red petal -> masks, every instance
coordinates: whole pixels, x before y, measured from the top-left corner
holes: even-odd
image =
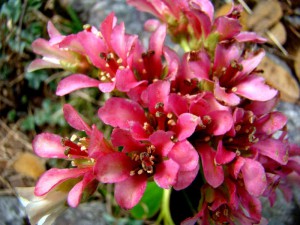
[[[36,154],[41,157],[48,158],[66,158],[66,156],[64,153],[65,149],[66,148],[62,146],[61,141],[61,137],[57,135],[49,133],[43,133],[36,136],[35,137],[32,144],[33,145],[33,149]]]
[[[170,82],[160,80],[148,86],[147,91],[148,97],[149,109],[151,113],[155,113],[157,111],[156,107],[157,103],[161,103],[166,104],[170,90]]]
[[[148,81],[137,81],[131,69],[127,68],[120,70],[117,71],[116,76],[116,88],[121,91],[123,92],[127,92],[131,89],[141,84],[141,83],[145,83]]]
[[[209,132],[215,135],[222,135],[224,134],[232,128],[233,124],[233,118],[230,112],[226,111],[214,111],[208,114],[211,118],[212,122],[211,123],[208,127],[208,132]]]
[[[140,200],[142,197],[145,191],[147,183],[147,177],[142,175],[138,175],[130,177],[124,181],[116,184],[114,194],[115,192],[115,197],[116,201],[122,208],[129,209],[133,208]]]
[[[74,74],[72,75],[67,77],[60,81],[57,87],[56,94],[56,95],[61,96],[68,94],[76,90],[84,88],[94,87],[98,87],[98,86],[100,83],[101,82],[97,80],[89,77],[83,74]]]

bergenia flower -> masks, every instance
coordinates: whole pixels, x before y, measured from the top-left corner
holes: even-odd
[[[71,105],[66,104],[64,107],[64,114],[67,121],[72,127],[81,131],[85,131],[88,137],[79,138],[76,136],[72,136],[71,139],[61,137],[55,134],[49,133],[42,133],[36,136],[33,142],[33,149],[38,156],[46,158],[59,158],[68,160],[71,160],[71,164],[72,168],[63,169],[53,168],[47,171],[41,176],[36,185],[34,192],[36,196],[44,196],[59,185],[67,181],[71,180],[75,181],[68,183],[70,189],[67,200],[69,205],[72,207],[76,207],[80,202],[84,191],[87,192],[87,195],[92,194],[96,189],[98,182],[94,173],[94,167],[97,160],[104,155],[114,151],[110,146],[108,142],[103,138],[103,134],[97,130],[95,126],[90,127],[83,121],[79,115]]]
[[[47,40],[40,38],[36,40],[32,43],[32,48],[35,53],[44,56],[40,59],[35,59],[28,67],[29,72],[41,69],[48,68],[60,68],[68,70],[72,72],[78,72],[83,73],[87,72],[92,68],[88,61],[86,57],[79,52],[71,50],[68,45],[62,49],[60,45],[61,45],[67,37],[59,33],[59,32],[54,26],[50,20],[47,26],[48,33],[51,39],[47,41]]]
[[[172,140],[173,133],[159,130],[151,134],[147,142],[141,142],[133,139],[129,131],[115,128],[112,134],[112,144],[116,147],[123,147],[122,151],[104,156],[97,162],[96,171],[97,177],[100,182],[107,183],[116,183],[115,190],[115,197],[118,204],[124,208],[129,209],[136,205],[142,197],[145,190],[148,179],[153,178],[157,185],[162,188],[167,189],[171,188],[172,186],[176,189],[181,189],[187,187],[194,179],[198,172],[198,155],[192,145],[187,142],[174,143]]]

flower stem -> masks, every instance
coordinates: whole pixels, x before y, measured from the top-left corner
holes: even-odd
[[[157,220],[156,219],[156,224],[160,224],[160,223],[163,219],[163,224],[168,225],[175,225],[175,224],[172,219],[169,205],[170,201],[171,191],[171,189],[164,189],[162,200],[161,209],[160,213]]]

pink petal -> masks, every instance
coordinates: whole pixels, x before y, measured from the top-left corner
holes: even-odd
[[[83,74],[74,74],[72,75],[67,77],[60,81],[57,87],[56,94],[56,95],[61,96],[68,94],[76,90],[84,88],[94,87],[98,87],[100,81],[97,80],[89,77]]]
[[[168,155],[168,157],[173,159],[174,161],[178,163],[180,167],[180,171],[189,171],[194,170],[197,166],[199,162],[199,157],[197,152],[194,148],[189,142],[185,140],[186,141],[177,142],[173,147],[171,151]]]
[[[219,164],[226,164],[230,162],[236,157],[236,153],[231,151],[225,150],[227,149],[223,146],[222,141],[219,141],[216,155],[216,163]]]
[[[289,157],[288,156],[288,148],[287,144],[279,140],[268,138],[270,139],[262,140],[250,147],[258,150],[260,154],[267,156],[270,158],[283,165],[286,165],[288,161]]]
[[[147,121],[143,108],[137,103],[134,101],[127,99],[117,97],[113,97],[106,101],[104,106],[99,109],[98,114],[98,115],[103,122],[114,127],[119,127],[123,129],[129,129],[130,127],[130,122],[133,121],[143,124]]]
[[[41,157],[48,158],[66,158],[66,156],[64,153],[65,149],[66,148],[62,146],[61,141],[61,137],[57,135],[49,133],[43,133],[36,136],[35,137],[32,143],[34,152],[39,156]]]
[[[176,134],[176,138],[180,141],[184,140],[191,136],[194,132],[196,127],[197,127],[200,122],[200,121],[199,117],[189,113],[184,113],[179,116],[175,126],[173,130]]]
[[[114,151],[111,146],[108,142],[104,137],[102,133],[97,129],[95,125],[92,126],[92,131],[90,137],[90,141],[88,151],[89,157],[96,159],[104,154],[112,153]]]
[[[85,50],[82,45],[79,38],[80,34],[84,33],[86,32],[80,32],[77,34],[71,34],[65,37],[59,44],[59,48],[64,49],[68,49],[68,51],[76,52],[82,55],[86,54],[85,53]]]
[[[92,169],[88,168],[80,168],[66,169],[62,169],[52,168],[44,173],[37,182],[34,193],[38,196],[42,196],[47,193],[56,186],[61,183],[69,179],[76,178],[82,176],[86,173]]]
[[[176,184],[173,185],[173,188],[176,190],[180,190],[184,189],[190,185],[193,182],[197,175],[199,170],[199,164],[197,164],[195,168],[193,170],[189,171],[185,171],[179,170],[177,177],[177,181]]]
[[[258,35],[256,34],[258,33],[252,32],[248,32],[242,31],[244,32],[241,32],[233,38],[238,41],[236,42],[248,42],[263,43],[267,41],[268,40]]]
[[[267,181],[265,171],[263,166],[257,161],[252,159],[246,158],[245,157],[245,162],[242,168],[241,169],[246,189],[249,193],[250,194],[254,196],[261,196],[266,188],[267,184]]]
[[[279,96],[278,95],[273,98],[267,101],[262,102],[260,101],[253,101],[248,105],[244,106],[245,110],[249,110],[253,112],[254,114],[258,116],[266,114],[273,110],[276,105],[277,105],[279,100]]]
[[[63,67],[59,64],[57,64],[41,59],[35,59],[35,60],[31,62],[27,68],[27,71],[30,72],[37,71],[35,70],[50,68],[50,69],[57,68],[61,68]]]
[[[166,35],[166,26],[167,25],[163,24],[159,26],[155,32],[151,35],[149,43],[149,50],[154,50],[155,54],[155,56],[156,60],[160,61],[160,58],[162,54],[163,46]]]
[[[270,135],[281,129],[285,126],[287,122],[287,118],[283,113],[279,112],[272,112],[260,118],[255,122],[256,132],[257,133],[263,133],[265,134]]]
[[[235,93],[251,100],[262,101],[267,101],[271,99],[277,95],[278,91],[270,87],[269,85],[265,84],[265,81],[263,77],[261,77],[254,75],[250,75],[242,82],[236,86],[237,90]]]
[[[216,27],[217,32],[220,34],[221,38],[221,40],[227,39],[231,39],[232,37],[237,35],[240,31],[242,27],[240,24],[239,20],[223,16],[217,18],[214,24]]]
[[[222,72],[221,72],[224,67],[227,68],[230,64],[232,60],[235,60],[239,58],[240,54],[240,49],[235,45],[231,45],[228,47],[224,46],[226,45],[218,44],[215,51],[214,66],[213,70],[217,72],[218,73],[222,74]]]
[[[104,92],[102,93],[107,93],[112,92],[115,88],[115,82],[105,82],[103,83],[99,83],[98,88],[99,86],[100,91]]]
[[[265,56],[265,52],[262,50],[257,52],[250,57],[246,59],[245,59],[241,62],[243,70],[240,72],[243,74],[249,74],[259,65],[261,61],[264,57]]]
[[[55,27],[51,21],[48,21],[47,26],[47,30],[49,35],[51,39],[62,36],[61,34]]]
[[[221,166],[216,165],[215,160],[216,153],[215,150],[208,145],[206,144],[202,144],[204,145],[198,146],[196,148],[200,155],[201,160],[203,169],[204,176],[206,180],[212,187],[216,188],[222,184],[224,180],[224,174],[223,167]]]
[[[65,104],[63,107],[64,116],[69,125],[76,129],[80,131],[84,131],[89,135],[91,134],[91,130],[90,126],[85,123],[85,122],[74,108],[69,104]]]
[[[167,106],[167,111],[169,111],[173,113],[178,117],[180,115],[189,111],[189,107],[188,102],[186,99],[179,95],[174,93],[170,93],[169,96]]]
[[[149,109],[151,113],[155,113],[157,111],[156,107],[157,103],[162,103],[165,105],[167,101],[169,93],[170,93],[170,82],[166,81],[158,80],[160,81],[155,82],[148,86],[147,91],[148,95]]]
[[[138,151],[139,152],[145,150],[145,145],[140,142],[134,138],[130,131],[126,130],[123,130],[118,128],[114,128],[111,137],[112,144],[116,147],[120,147],[121,146],[123,147],[122,152],[126,153],[134,151]]]
[[[211,118],[212,122],[211,123],[208,127],[208,132],[213,134],[216,135],[222,135],[224,134],[232,128],[233,124],[233,118],[231,113],[227,111],[213,111],[208,114]]]
[[[123,22],[114,27],[111,36],[111,45],[117,55],[125,62],[127,57],[126,54],[127,54],[126,50],[125,33],[125,29],[124,24]]]
[[[150,134],[149,140],[156,148],[156,154],[158,154],[162,156],[167,156],[168,154],[171,150],[174,145],[174,144],[171,140],[172,135],[173,137],[173,133],[171,132],[167,132],[160,130],[158,130],[151,135]]]
[[[144,29],[149,32],[154,32],[159,26],[161,24],[159,20],[155,19],[148,19],[144,24]]]
[[[231,168],[230,166],[230,172],[232,176],[236,179],[237,179],[242,167],[243,167],[244,163],[245,163],[245,159],[242,157],[237,157],[235,161],[233,163]]]
[[[107,46],[112,50],[113,49],[110,42],[111,38],[112,31],[114,26],[115,26],[116,20],[116,18],[113,12],[107,16],[101,24],[100,29],[101,32],[103,37],[106,42]]]
[[[133,168],[132,163],[130,157],[124,154],[125,153],[116,152],[114,153],[108,154],[101,157],[97,162],[95,166],[95,173],[99,181],[105,183],[114,183],[123,181],[130,177],[130,172]]]
[[[121,70],[119,69],[116,74],[116,88],[119,90],[123,92],[127,92],[131,89],[141,84],[141,83],[145,83],[148,81],[137,81],[137,80],[132,71],[130,68],[126,68]]]
[[[219,100],[220,101],[222,101],[231,106],[239,105],[240,99],[235,93],[227,93],[225,89],[225,88],[219,86],[219,82],[215,82],[214,88],[214,92],[215,98]]]
[[[78,182],[70,191],[68,195],[68,200],[67,198],[68,204],[72,207],[77,207],[80,203],[82,196],[84,190],[90,182],[94,179],[94,175],[92,173],[88,173],[83,177],[82,181]]]
[[[167,159],[160,163],[156,166],[156,171],[154,175],[154,180],[157,184],[159,187],[167,189],[171,188],[176,182],[179,169],[179,165],[174,161],[171,159]]]
[[[145,191],[147,183],[147,177],[142,175],[139,175],[130,177],[124,181],[116,184],[115,186],[115,190],[114,190],[116,202],[117,202],[119,206],[125,209],[130,209],[132,208],[139,202],[143,195]]]
[[[42,55],[48,58],[64,59],[68,61],[70,61],[67,59],[72,59],[72,55],[67,51],[63,51],[59,49],[56,45],[50,45],[50,43],[46,40],[41,38],[37,38],[32,44],[33,51],[37,54]]]
[[[180,60],[179,57],[176,52],[173,51],[173,50],[166,46],[164,46],[163,50],[164,56],[166,60],[168,67],[168,73],[165,78],[165,79],[172,80],[170,81],[174,80],[178,72],[179,68],[179,64]]]
[[[77,34],[79,35],[78,36],[80,47],[84,51],[83,55],[87,55],[89,58],[92,64],[99,68],[103,70],[108,68],[105,67],[106,62],[100,57],[100,53],[107,52],[107,47],[103,40],[91,32],[81,32]]]

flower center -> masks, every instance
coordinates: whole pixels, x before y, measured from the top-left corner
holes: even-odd
[[[130,156],[132,160],[137,162],[137,166],[134,170],[130,171],[130,175],[132,176],[136,174],[140,175],[146,172],[146,174],[152,175],[154,172],[154,166],[156,162],[157,164],[157,158],[154,154],[155,150],[155,146],[153,145],[151,145],[146,148],[146,151],[138,153],[136,153],[136,152],[130,155]]]

